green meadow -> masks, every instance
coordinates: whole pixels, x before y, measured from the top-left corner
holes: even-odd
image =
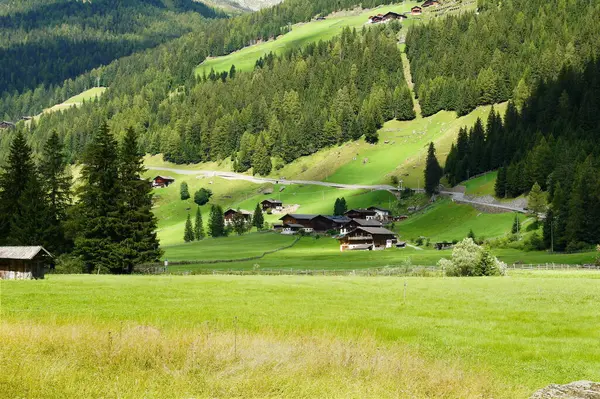
[[[478,177],[471,179],[463,183],[466,187],[466,194],[482,196],[483,195],[495,195],[495,189],[494,189],[497,176],[497,171],[493,171],[482,175]]]
[[[65,110],[75,106],[81,105],[84,101],[88,101],[93,100],[99,97],[103,94],[107,87],[94,87],[74,96],[71,97],[62,103],[58,104],[46,109],[41,114],[34,116],[37,120],[42,114]]]
[[[598,273],[563,272],[559,279],[556,272],[540,272],[495,278],[441,278],[266,276],[54,276],[38,281],[2,281],[1,365],[0,384],[3,397],[144,397],[151,398],[212,397],[307,397],[526,398],[535,390],[552,383],[600,379],[600,326],[597,316],[600,288]]]

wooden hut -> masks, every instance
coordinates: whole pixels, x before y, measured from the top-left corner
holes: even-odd
[[[0,279],[43,279],[46,271],[53,266],[53,259],[51,254],[41,246],[9,246],[7,247],[0,247]]]

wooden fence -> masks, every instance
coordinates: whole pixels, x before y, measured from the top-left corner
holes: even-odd
[[[291,268],[263,269],[259,267],[251,269],[235,269],[231,268],[225,269],[199,269],[191,271],[184,271],[173,273],[183,275],[237,275],[241,276],[254,275],[291,275],[314,276],[363,276],[367,277],[388,276],[442,277],[446,274],[444,270],[436,266],[387,266],[389,267],[356,269],[313,269]],[[581,265],[558,264],[554,263],[548,263],[546,264],[515,264],[506,266],[508,270],[596,270],[600,271],[600,266],[591,264]],[[136,268],[136,273],[149,274],[165,274],[169,273],[168,268],[161,266],[152,266],[144,268]]]

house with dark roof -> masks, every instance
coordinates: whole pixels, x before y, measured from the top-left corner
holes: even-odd
[[[407,19],[407,17],[405,14],[401,14],[394,12],[390,11],[383,15],[383,19],[386,21],[393,20],[400,20]]]
[[[261,205],[263,212],[273,211],[274,210],[279,211],[282,209],[283,205],[282,201],[277,200],[273,199],[266,199],[262,201],[261,200]]]
[[[360,208],[356,208],[358,209],[351,209],[344,213],[344,217],[345,215],[351,219],[365,219],[369,220],[374,219],[376,218],[377,212],[373,210]]]
[[[414,15],[421,15],[422,13],[422,8],[418,6],[415,6],[411,8],[411,14]]]
[[[376,214],[375,218],[383,222],[387,222],[391,217],[392,215],[390,210],[385,208],[374,206],[372,206],[366,209],[376,212]]]
[[[53,267],[53,258],[51,254],[41,246],[8,246],[6,247],[0,247],[0,279],[43,279],[47,270]]]
[[[383,226],[381,221],[374,219],[350,219],[340,230],[340,234],[345,234],[359,227],[381,227]]]
[[[353,250],[381,250],[394,247],[398,241],[397,236],[394,232],[382,227],[358,227],[353,230],[340,236],[338,240],[340,244],[340,251]]]
[[[152,181],[152,187],[157,187],[162,188],[167,187],[171,184],[175,182],[175,179],[169,176],[160,176],[160,175],[155,177]]]
[[[251,223],[253,213],[249,211],[241,209],[237,210],[230,208],[224,212],[224,224],[227,226],[233,225],[235,217],[241,217],[247,223]]]
[[[16,124],[8,121],[3,121],[1,122],[0,123],[0,129],[11,129],[15,128]]]
[[[312,220],[319,215],[309,214],[287,214],[278,219],[282,221],[283,229],[286,230],[289,226],[295,225],[302,226],[301,230],[308,232],[312,232],[314,229]]]

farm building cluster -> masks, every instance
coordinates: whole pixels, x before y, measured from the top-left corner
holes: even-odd
[[[398,13],[390,11],[386,13],[374,15],[369,17],[368,23],[372,24],[385,23],[396,20],[406,20],[408,17],[406,13]],[[438,7],[440,4],[440,2],[436,0],[427,0],[420,6],[415,6],[410,9],[410,14],[414,16],[423,14],[423,8],[434,7]]]
[[[287,214],[280,218],[282,223],[274,226],[275,230],[280,231],[284,234],[311,233],[329,233],[335,236],[340,243],[340,250],[378,250],[395,247],[404,247],[406,243],[398,241],[396,233],[385,228],[385,224],[399,219],[392,216],[389,210],[374,206],[366,209],[351,209],[341,216],[306,214]]]

